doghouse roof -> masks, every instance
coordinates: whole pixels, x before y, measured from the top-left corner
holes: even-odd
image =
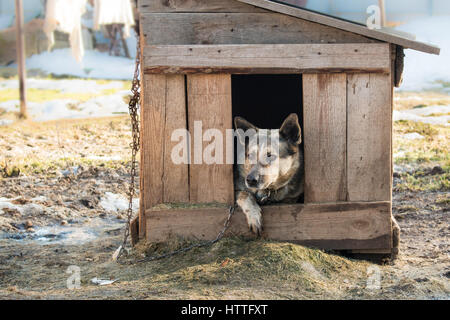
[[[373,30],[362,24],[338,18],[308,10],[291,5],[274,1],[264,0],[235,0],[237,1],[265,9],[305,20],[317,23],[357,34],[385,42],[392,43],[407,48],[428,53],[439,55],[440,51],[439,47],[426,43],[415,41],[415,36],[410,34],[389,29]]]

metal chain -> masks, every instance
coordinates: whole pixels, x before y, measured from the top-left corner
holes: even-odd
[[[132,96],[129,103],[129,111],[131,120],[132,134],[132,143],[130,144],[132,151],[131,167],[130,172],[129,197],[129,204],[127,212],[127,221],[124,232],[123,241],[122,243],[113,255],[113,259],[119,263],[123,263],[119,260],[123,255],[130,233],[130,227],[133,216],[133,199],[135,195],[135,179],[137,176],[137,164],[136,157],[140,147],[139,113],[138,115],[140,99],[140,46],[139,35],[136,35],[137,39],[137,49],[135,65],[135,70],[131,88]],[[224,227],[219,233],[215,239],[206,242],[194,244],[171,252],[156,256],[152,256],[136,261],[136,263],[146,262],[158,260],[170,257],[191,250],[191,249],[209,246],[221,240],[229,227],[233,215],[235,210],[235,206],[230,206],[227,220],[225,222]]]
[[[133,77],[131,91],[132,95],[129,102],[129,112],[131,120],[132,134],[132,141],[130,145],[132,152],[130,175],[130,181],[128,193],[129,193],[129,204],[127,212],[127,223],[125,227],[122,245],[117,249],[113,256],[113,260],[119,261],[124,252],[130,233],[130,227],[133,214],[133,199],[135,195],[135,179],[137,176],[137,162],[136,158],[140,148],[140,139],[139,118],[138,109],[139,111],[140,93],[140,46],[139,35],[136,35],[137,41],[137,46],[134,75]]]
[[[187,252],[195,248],[207,247],[216,243],[222,239],[225,233],[231,224],[231,220],[235,210],[235,206],[229,206],[229,212],[227,220],[225,221],[223,229],[219,232],[216,238],[212,240],[200,243],[195,243],[189,246],[184,247],[164,254],[146,257],[135,262],[138,263],[147,262],[159,260],[174,256],[178,254]]]

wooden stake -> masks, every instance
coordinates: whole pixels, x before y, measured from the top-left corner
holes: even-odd
[[[17,55],[18,71],[19,79],[20,101],[20,118],[27,118],[27,110],[26,87],[26,78],[25,55],[24,27],[23,7],[22,0],[15,0],[16,26],[16,43]]]
[[[381,25],[382,27],[386,27],[386,15],[385,4],[385,0],[379,0],[379,4],[381,15]]]

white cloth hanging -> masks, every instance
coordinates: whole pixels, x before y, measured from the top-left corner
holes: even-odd
[[[78,62],[81,62],[84,55],[84,50],[81,25],[81,16],[85,13],[87,0],[47,0],[46,14],[45,17],[44,30],[49,40],[49,51],[54,44],[54,31],[57,29],[62,32],[69,34],[69,39],[73,55]]]
[[[94,0],[94,29],[98,31],[101,25],[114,24],[124,24],[124,37],[129,37],[131,27],[135,25],[132,6],[130,0]]]

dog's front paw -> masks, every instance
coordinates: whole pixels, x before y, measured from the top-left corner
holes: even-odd
[[[263,205],[267,203],[269,199],[270,193],[268,191],[262,190],[260,190],[256,192],[255,196],[259,204]]]
[[[242,210],[246,217],[249,228],[252,232],[258,235],[261,235],[262,229],[262,218],[261,209],[257,203],[255,197],[249,193],[244,191],[240,191],[237,195],[237,203]]]
[[[260,208],[256,209],[256,208],[251,210],[246,214],[247,218],[248,226],[251,231],[257,235],[260,236],[262,232],[262,219],[261,210]]]

